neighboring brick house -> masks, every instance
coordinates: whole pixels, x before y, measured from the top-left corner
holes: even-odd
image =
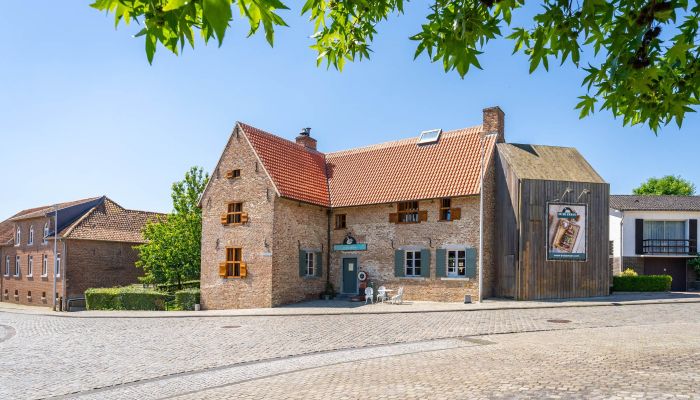
[[[25,210],[0,223],[0,258],[2,265],[0,284],[1,301],[31,305],[54,306],[51,297],[55,279],[57,299],[63,300],[64,307],[68,299],[81,297],[86,289],[92,287],[109,287],[135,283],[142,272],[134,266],[138,253],[133,247],[144,242],[141,231],[146,222],[162,215],[155,213],[125,209],[104,196]],[[54,235],[57,219],[58,224],[57,251],[54,255]]]
[[[693,268],[686,264],[689,259],[697,257],[698,251],[698,219],[700,219],[700,196],[632,195],[610,195],[610,240],[611,248],[610,257],[614,275],[629,267],[640,274],[649,275],[665,274],[673,276],[672,290],[683,291],[690,289],[698,278]]]
[[[496,179],[495,157],[498,143],[504,142],[504,113],[497,107],[483,109],[483,123],[479,126],[451,131],[426,131],[417,137],[360,148],[324,154],[316,150],[316,142],[306,128],[293,142],[242,123],[237,123],[200,200],[203,213],[201,278],[202,306],[208,309],[270,307],[319,297],[329,282],[341,294],[356,295],[361,291],[357,272],[365,272],[375,286],[383,285],[394,290],[404,286],[407,300],[462,301],[467,294],[476,299],[493,296],[497,285],[495,249]]]

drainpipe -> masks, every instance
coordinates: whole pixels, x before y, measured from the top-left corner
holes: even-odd
[[[61,240],[62,246],[62,264],[61,266],[63,271],[61,271],[62,285],[62,297],[63,301],[61,309],[67,311],[66,307],[67,303],[66,290],[66,280],[67,262],[66,243],[64,239]]]
[[[332,210],[328,208],[327,213],[327,248],[326,252],[327,258],[327,267],[326,282],[326,286],[330,282],[331,260],[331,224]]]
[[[53,251],[54,267],[54,271],[52,271],[53,277],[53,288],[52,292],[53,302],[53,311],[56,311],[56,301],[57,303],[56,294],[56,276],[57,254],[57,250],[58,244],[57,246],[58,230],[57,232],[58,224],[58,210],[57,205],[54,205],[55,222],[54,231],[54,247]]]
[[[478,286],[478,300],[480,304],[482,300],[483,272],[483,258],[484,240],[483,236],[484,232],[484,169],[485,147],[485,136],[482,136],[481,162],[480,181],[480,214],[479,237],[479,273],[478,277],[479,281]]]

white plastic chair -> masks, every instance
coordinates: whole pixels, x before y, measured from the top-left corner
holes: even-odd
[[[380,302],[381,300],[382,303],[388,299],[385,286],[381,286],[378,288],[377,301],[378,302]]]
[[[369,301],[373,304],[374,303],[373,296],[373,289],[372,287],[368,287],[366,288],[365,289],[365,303],[366,305],[368,300]]]
[[[401,304],[403,303],[403,299],[404,287],[399,287],[397,294],[391,297],[391,302],[394,304]]]

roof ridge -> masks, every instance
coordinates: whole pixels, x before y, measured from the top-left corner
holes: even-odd
[[[415,136],[411,137],[407,137],[400,139],[363,146],[326,153],[327,156],[335,156],[349,154],[354,154],[360,152],[376,150],[394,146],[403,145],[404,143],[409,144],[414,144],[418,141]],[[465,135],[473,132],[468,132],[475,129],[482,129],[482,125],[471,126],[442,132],[441,137],[447,136],[451,137],[461,135]]]
[[[321,152],[321,151],[304,146],[300,145],[294,141],[261,129],[241,121],[237,121],[237,124],[239,124],[243,127],[244,131],[246,127],[254,129],[260,133],[267,135],[277,140],[280,140],[292,145],[297,146],[300,148],[309,152],[321,154],[325,157],[325,153]]]

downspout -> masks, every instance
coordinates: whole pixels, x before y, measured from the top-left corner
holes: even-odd
[[[326,284],[326,288],[330,282],[331,260],[331,224],[332,210],[328,208],[327,213],[327,244],[326,249],[327,263]]]
[[[482,136],[481,166],[480,177],[480,215],[479,238],[479,275],[478,277],[479,281],[478,288],[478,300],[480,304],[482,300],[483,272],[483,261],[484,239],[483,237],[484,233],[484,169],[485,147],[485,137]]]
[[[58,210],[57,205],[54,205],[55,220],[54,231],[54,247],[53,251],[54,271],[52,271],[53,279],[52,278],[53,284],[52,296],[53,298],[53,311],[56,311],[57,294],[56,291],[56,275],[57,255],[58,221]]]
[[[67,261],[68,259],[66,249],[66,243],[65,239],[62,239],[62,261],[61,266],[64,271],[61,271],[62,283],[62,300],[63,298],[62,306],[61,310],[67,311],[66,307],[67,303],[66,290],[66,281]]]

